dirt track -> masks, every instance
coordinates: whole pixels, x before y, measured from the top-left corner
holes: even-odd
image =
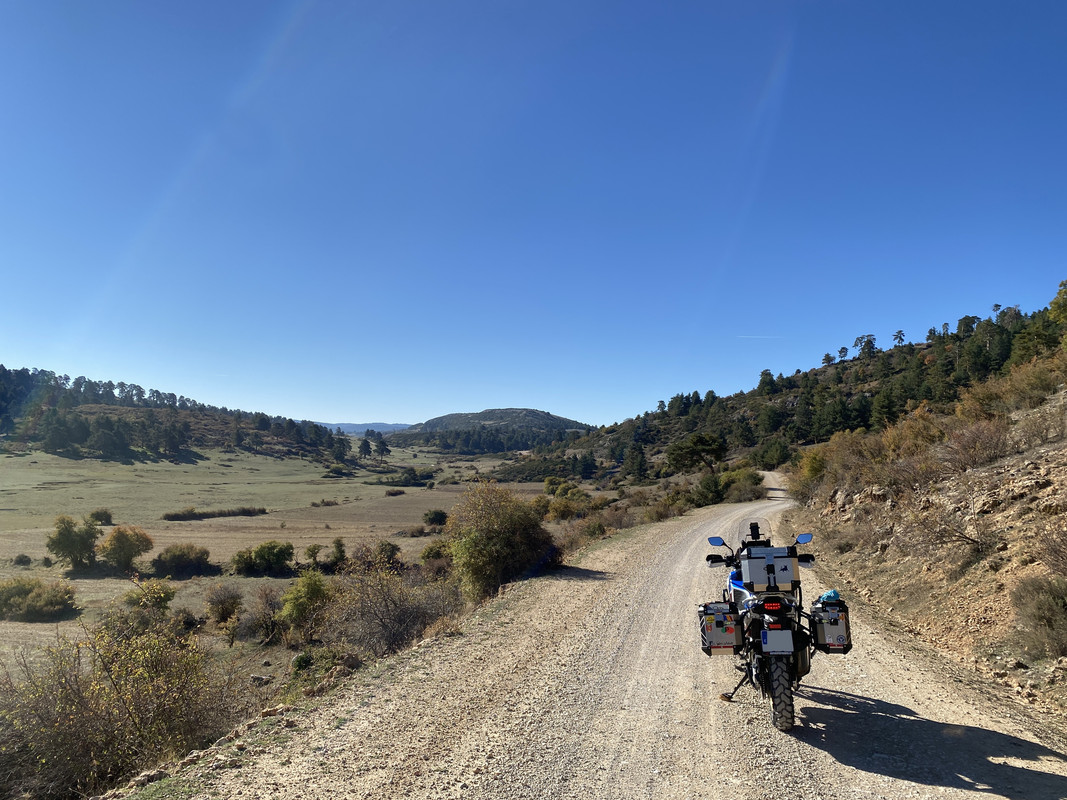
[[[1029,709],[893,634],[873,630],[861,613],[853,617],[855,647],[848,656],[818,656],[797,697],[798,727],[786,735],[771,728],[767,705],[746,687],[730,705],[716,698],[735,682],[731,656],[706,657],[699,649],[694,604],[712,598],[723,573],[706,569],[707,535],[731,536],[745,517],[773,517],[783,503],[773,500],[705,509],[679,519],[637,531],[585,555],[580,566],[516,586],[474,616],[462,636],[433,640],[394,660],[384,676],[344,687],[314,712],[293,717],[297,726],[272,745],[252,746],[223,770],[217,757],[201,759],[178,780],[155,786],[156,796],[308,798],[736,798],[1001,797],[1038,800],[1067,797],[1067,749],[1062,731]],[[804,573],[807,598],[819,588],[811,572]]]

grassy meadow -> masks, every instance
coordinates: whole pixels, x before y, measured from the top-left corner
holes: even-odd
[[[350,478],[328,478],[324,465],[301,459],[280,459],[230,451],[203,451],[205,459],[195,463],[150,462],[129,464],[110,461],[66,459],[41,452],[0,455],[0,579],[21,576],[72,580],[83,618],[60,622],[58,632],[72,632],[132,587],[124,578],[70,575],[62,565],[44,567],[45,542],[59,514],[80,519],[98,507],[110,509],[115,525],[138,525],[152,537],[155,548],[136,562],[147,570],[152,557],[169,544],[192,543],[209,549],[212,563],[225,567],[234,553],[272,539],[293,543],[297,561],[305,561],[304,548],[317,542],[328,552],[332,541],[340,536],[350,552],[354,547],[387,539],[400,546],[403,559],[415,562],[431,538],[399,535],[422,525],[424,512],[434,509],[450,510],[465,490],[466,483],[493,466],[492,461],[444,460],[438,455],[411,449],[396,449],[387,457],[385,467],[439,467],[436,488],[404,487],[402,495],[386,496],[387,486],[376,483],[392,476],[359,469]],[[178,591],[171,605],[203,614],[205,590],[220,582],[237,582],[247,597],[262,580],[286,584],[287,580],[222,575],[174,581]],[[56,624],[0,622],[0,658],[20,649],[40,647],[56,639]],[[205,511],[242,507],[266,507],[267,515],[178,522],[163,521],[162,514],[192,507]],[[14,566],[13,559],[23,553],[33,560],[29,567]],[[531,494],[541,490],[538,483],[524,488]]]

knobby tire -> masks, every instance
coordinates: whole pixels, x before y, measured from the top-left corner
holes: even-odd
[[[770,679],[772,722],[779,731],[790,731],[794,724],[794,706],[792,682],[787,661],[784,657],[773,657],[770,662]]]

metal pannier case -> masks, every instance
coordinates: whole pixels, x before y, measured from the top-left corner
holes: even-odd
[[[726,602],[709,602],[698,607],[701,637],[701,649],[707,654],[732,654],[739,651],[742,643],[742,633],[739,623],[739,614],[735,604]]]
[[[852,646],[848,607],[843,601],[829,601],[813,603],[811,611],[811,627],[815,648],[821,652],[828,653],[846,654],[851,650]]]

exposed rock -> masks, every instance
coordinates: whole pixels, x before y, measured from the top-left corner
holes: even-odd
[[[128,783],[131,788],[137,788],[146,786],[150,784],[164,779],[170,777],[170,773],[163,769],[156,769],[142,772]]]

